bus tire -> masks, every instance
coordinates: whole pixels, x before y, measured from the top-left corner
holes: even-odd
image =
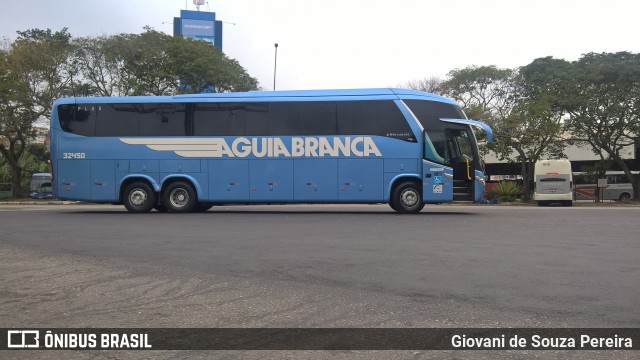
[[[185,182],[180,181],[169,184],[163,192],[163,203],[170,212],[185,213],[192,211],[197,203],[197,196],[193,187]]]
[[[631,200],[631,194],[627,192],[625,192],[620,195],[619,200],[622,201],[627,202]]]
[[[390,203],[391,207],[399,213],[418,213],[423,209],[424,205],[421,189],[418,183],[408,181],[410,182],[404,182],[395,187]]]
[[[152,187],[143,182],[133,182],[126,187],[123,194],[123,203],[125,207],[129,212],[138,213],[146,213],[152,210],[156,201],[156,194]]]

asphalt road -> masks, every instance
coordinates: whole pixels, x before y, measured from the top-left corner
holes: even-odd
[[[85,327],[640,327],[640,207],[588,207],[428,206],[419,215],[400,215],[381,205],[312,205],[216,207],[203,214],[128,214],[121,206],[0,205],[0,322],[6,326]],[[239,352],[230,354],[239,358],[264,357],[264,353]],[[425,352],[398,352],[398,358],[425,356]],[[472,357],[495,358],[496,352],[474,352]],[[313,352],[304,357],[326,357]],[[539,351],[528,355],[548,357]],[[362,358],[376,357],[364,351]],[[390,354],[383,352],[378,357],[387,359]],[[460,357],[446,352],[443,357]]]

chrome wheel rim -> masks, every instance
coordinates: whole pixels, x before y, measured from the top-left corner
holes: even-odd
[[[189,201],[189,194],[185,189],[181,188],[177,188],[177,189],[172,190],[169,196],[169,199],[173,207],[177,208],[181,208],[187,205]]]
[[[147,194],[144,190],[140,189],[137,188],[130,192],[129,197],[129,202],[135,206],[142,206],[147,203],[148,198]]]
[[[413,189],[405,189],[401,194],[400,198],[402,205],[408,208],[409,208],[413,207],[417,205],[419,201],[419,196],[418,192]]]

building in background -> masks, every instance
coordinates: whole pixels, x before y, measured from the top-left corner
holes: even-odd
[[[512,180],[521,180],[521,171],[520,164],[498,159],[493,152],[490,152],[483,157],[486,165],[486,171],[489,181]],[[564,148],[564,152],[571,163],[573,172],[578,172],[587,171],[588,168],[593,166],[601,160],[600,156],[592,151],[589,147],[574,145],[568,145]],[[639,144],[626,146],[620,149],[620,155],[631,169],[635,171],[640,170],[640,142]],[[611,170],[621,170],[613,161]],[[514,151],[509,158],[516,159],[517,155]]]

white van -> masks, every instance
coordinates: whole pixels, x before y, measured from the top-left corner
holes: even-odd
[[[547,205],[553,203],[559,203],[566,206],[571,206],[573,202],[573,179],[572,175],[571,164],[569,160],[543,160],[536,162],[534,172],[535,185],[534,186],[534,200],[541,206]]]

